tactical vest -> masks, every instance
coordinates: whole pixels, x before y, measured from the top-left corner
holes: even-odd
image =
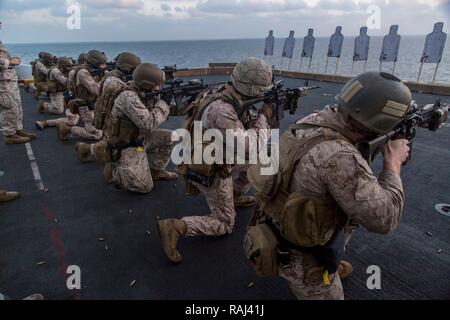
[[[78,74],[81,70],[85,70],[89,72],[89,68],[88,67],[84,65],[79,65],[81,66],[76,67],[73,81],[74,81],[73,86],[73,91],[75,98],[83,101],[87,103],[91,103],[96,101],[97,97],[96,95],[89,92],[87,88],[85,88],[83,84],[79,83],[77,78]]]
[[[114,105],[116,99],[120,93],[130,88],[130,87],[120,79],[120,75],[113,71],[104,78],[100,84],[100,90],[96,104],[95,114],[94,121],[94,125],[96,129],[101,130],[105,129],[105,124],[106,118],[111,115],[111,111]],[[117,81],[111,82],[106,89],[104,86],[105,80],[111,77],[117,78]]]
[[[348,140],[343,134],[327,127],[311,136],[300,139],[296,136],[296,130],[319,127],[315,124],[302,123],[291,126],[280,138],[280,166],[277,174],[264,176],[260,174],[261,166],[257,165],[251,167],[247,172],[249,180],[258,199],[259,206],[253,220],[252,225],[256,225],[268,220],[278,227],[283,238],[295,245],[301,247],[312,247],[325,245],[332,237],[337,227],[343,227],[347,221],[346,215],[342,211],[334,200],[330,201],[306,195],[291,193],[289,189],[296,166],[305,155],[315,146],[323,142],[333,140]]]
[[[143,141],[139,141],[139,136],[140,130],[132,121],[125,117],[115,117],[110,114],[105,114],[105,122],[104,129],[105,133],[108,138],[110,143],[114,145],[118,145],[126,147],[135,146],[143,146]],[[125,85],[121,92],[128,91],[132,91],[138,93],[138,89],[132,86]],[[112,100],[111,111],[114,104]],[[120,94],[118,92],[117,96]]]
[[[190,132],[191,137],[193,137],[194,129],[194,122],[202,120],[203,114],[207,107],[213,102],[217,100],[223,100],[233,106],[240,118],[243,102],[241,95],[235,90],[231,84],[218,84],[210,87],[198,95],[195,101],[190,104],[186,110],[186,115],[182,123],[182,128]],[[195,181],[209,188],[218,172],[222,178],[228,177],[231,173],[231,165],[203,164],[182,164],[177,167],[177,171],[185,177],[187,194],[197,194],[198,191],[191,182]],[[200,143],[192,140],[192,153],[194,150],[194,143]],[[207,146],[210,142],[202,142],[203,147]]]
[[[37,62],[39,62],[43,63],[39,60],[35,60],[32,64],[32,75],[34,79],[34,81],[38,83],[39,82],[46,82],[47,80],[47,75],[42,73],[36,66]]]
[[[62,84],[54,79],[53,78],[51,74],[54,69],[59,67],[55,66],[52,66],[54,67],[51,67],[48,73],[47,82],[47,88],[48,92],[54,93],[59,92],[64,92],[67,90],[67,86]]]

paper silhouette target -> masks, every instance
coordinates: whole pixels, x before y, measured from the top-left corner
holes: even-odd
[[[367,27],[362,27],[360,30],[360,34],[355,40],[354,52],[353,61],[367,61],[368,57],[370,38],[367,34]]]
[[[383,62],[397,62],[399,49],[400,45],[401,37],[398,33],[398,25],[392,25],[390,28],[389,34],[384,37],[383,40],[382,47],[382,51],[380,57],[380,61]]]
[[[267,56],[273,56],[274,52],[274,48],[275,40],[273,34],[273,30],[271,30],[270,29],[269,34],[265,41],[265,46],[264,55]]]
[[[434,25],[434,31],[427,35],[423,52],[421,62],[424,63],[440,63],[441,61],[445,44],[447,35],[443,30],[443,22],[439,22]]]
[[[292,59],[295,45],[294,31],[290,31],[289,37],[285,39],[282,56],[284,58]]]
[[[312,58],[314,50],[315,40],[314,36],[313,35],[313,29],[309,29],[308,31],[308,35],[304,37],[303,48],[302,53],[302,57],[307,58]]]
[[[344,37],[342,34],[342,26],[337,26],[335,32],[330,38],[329,47],[327,56],[330,57],[340,58],[341,54]]]

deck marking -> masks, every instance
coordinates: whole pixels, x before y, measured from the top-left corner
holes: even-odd
[[[39,191],[45,190],[39,170],[33,151],[30,143],[29,142],[25,144],[25,145],[29,160],[30,160],[30,165],[32,170],[36,185],[37,186]]]

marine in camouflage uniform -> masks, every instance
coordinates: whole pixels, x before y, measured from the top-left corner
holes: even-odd
[[[38,112],[43,113],[45,112],[51,114],[63,114],[65,106],[64,96],[64,92],[67,91],[67,76],[72,66],[72,63],[70,59],[64,57],[60,57],[57,61],[57,65],[49,69],[47,84],[48,89],[50,98],[50,103],[41,100],[38,104]]]
[[[35,122],[36,126],[41,130],[43,130],[48,127],[58,127],[64,125],[70,127],[77,125],[80,119],[79,113],[72,113],[68,107],[65,111],[66,117],[61,118],[44,120]],[[77,65],[73,67],[68,74],[67,79],[67,87],[69,94],[73,96],[74,79],[76,72],[75,68],[80,66],[86,63],[86,59],[87,55],[86,53],[81,53],[78,58]]]
[[[39,52],[39,59],[32,63],[34,81],[34,85],[36,89],[33,94],[36,99],[40,97],[42,94],[47,92],[47,79],[48,73],[50,69],[54,63],[54,59],[53,55],[47,52]]]
[[[36,137],[34,134],[28,133],[23,130],[22,117],[23,116],[22,107],[17,75],[14,67],[20,63],[19,58],[11,58],[8,52],[0,41],[0,120],[6,144],[25,143]],[[17,62],[17,64],[10,63],[12,62]]]
[[[245,171],[248,166],[236,165],[231,168],[231,174],[223,176],[220,172],[215,174],[212,185],[208,187],[194,181],[189,182],[202,193],[206,200],[210,210],[209,215],[185,217],[181,219],[166,219],[158,221],[163,248],[168,260],[178,264],[182,259],[180,254],[176,248],[179,236],[219,236],[232,233],[234,228],[236,212],[234,207],[241,206],[251,206],[255,204],[254,197],[244,195],[250,188]],[[252,126],[245,126],[242,118],[245,112],[238,116],[238,109],[223,96],[207,105],[200,115],[203,129],[217,129],[225,136],[226,129],[233,129],[238,140],[246,142],[245,148],[247,154],[250,147],[248,140],[239,138],[248,135],[248,128],[258,135],[265,135],[264,141],[267,141],[267,136],[270,132],[269,122],[271,115],[271,106],[265,105]],[[240,62],[233,71],[232,80],[233,85],[227,85],[226,90],[242,101],[259,95],[272,88],[272,68],[262,60],[255,58],[249,58]]]
[[[74,90],[75,98],[74,103],[79,103],[77,110],[84,125],[84,127],[76,126],[71,127],[64,124],[58,125],[58,137],[62,140],[67,140],[70,134],[89,140],[100,140],[104,133],[94,127],[94,115],[95,101],[99,93],[100,85],[95,79],[93,73],[94,70],[106,70],[107,57],[102,52],[95,50],[91,50],[86,57],[87,65],[80,66],[79,68],[74,76]]]
[[[133,74],[133,81],[129,83],[129,88],[121,93],[115,100],[110,116],[106,117],[105,128],[106,138],[100,143],[94,145],[94,154],[99,161],[104,163],[105,153],[111,161],[104,165],[103,171],[106,182],[115,184],[124,189],[138,193],[149,193],[153,188],[153,180],[172,180],[178,178],[177,174],[164,170],[169,162],[173,143],[171,139],[172,131],[158,128],[168,117],[170,110],[168,105],[161,99],[155,98],[148,102],[141,98],[146,92],[158,90],[165,80],[163,72],[154,65],[143,63],[138,66]],[[155,159],[150,166],[147,155],[150,152],[156,152]]]
[[[356,147],[357,142],[392,130],[404,117],[412,102],[411,91],[394,76],[375,72],[369,72],[356,77],[346,84],[338,96],[339,107],[330,106],[299,121],[296,129],[292,129],[299,144],[316,136],[330,137],[332,133],[336,138],[325,139],[311,146],[295,165],[289,185],[289,193],[320,200],[324,203],[332,203],[345,217],[344,231],[346,243],[350,240],[353,230],[360,225],[371,232],[386,234],[394,230],[400,221],[404,204],[404,193],[400,173],[401,164],[407,159],[409,149],[406,139],[388,143],[384,150],[385,164],[380,176],[376,177],[367,162]],[[288,281],[290,287],[298,299],[345,299],[341,281],[341,270],[329,276],[329,284],[324,279],[325,269],[312,254],[291,249],[290,264],[279,268],[279,274]],[[283,153],[280,153],[280,163],[283,164]],[[269,202],[274,203],[273,197]]]
[[[116,57],[115,62],[115,69],[107,74],[100,84],[100,90],[96,105],[94,124],[97,129],[101,130],[105,130],[105,121],[107,117],[111,116],[111,112],[114,104],[114,101],[122,91],[124,91],[127,87],[126,83],[132,80],[132,75],[137,66],[141,63],[141,59],[134,54],[129,52],[123,52]],[[94,157],[95,144],[90,144],[78,142],[75,146],[78,159],[82,162],[90,162]]]

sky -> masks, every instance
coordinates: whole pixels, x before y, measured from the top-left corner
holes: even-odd
[[[309,28],[313,28],[316,36],[330,36],[338,25],[342,25],[344,35],[350,36],[358,34],[360,27],[369,25],[369,35],[385,35],[391,24],[398,24],[400,35],[426,34],[432,31],[434,23],[440,21],[445,23],[443,31],[450,32],[450,0],[169,0],[0,0],[0,19],[2,26],[0,33],[0,40],[7,43],[89,42],[94,41],[131,41],[260,38],[264,38],[270,29],[274,30],[275,37],[285,38],[290,30],[294,30],[297,37],[303,37]],[[71,29],[67,28],[67,20],[74,21],[67,10],[75,6],[80,9],[80,29]]]

